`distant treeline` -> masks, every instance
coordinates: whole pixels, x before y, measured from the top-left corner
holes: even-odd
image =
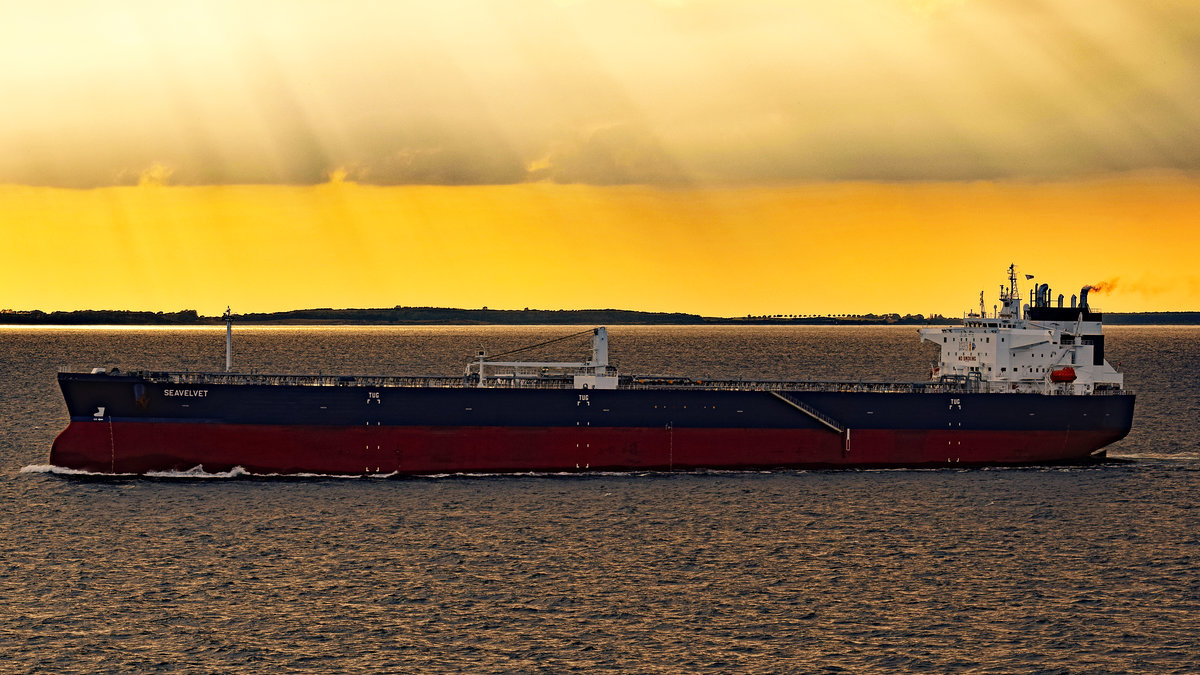
[[[648,312],[610,309],[566,310],[508,310],[419,307],[396,307],[388,309],[335,309],[327,308],[235,315],[235,321],[242,323],[268,324],[385,325],[458,325],[481,324],[514,325],[572,324],[579,325],[935,325],[959,324],[961,320],[936,314],[928,316],[920,315],[880,314],[824,316],[814,315],[750,315],[742,317],[704,317],[696,314]],[[85,310],[65,312],[20,311],[0,310],[0,324],[31,325],[199,325],[224,323],[221,316],[201,316],[195,309],[169,313],[115,310]],[[1105,313],[1105,323],[1117,325],[1138,325],[1161,324],[1190,325],[1200,324],[1200,312],[1144,312],[1140,313]]]
[[[1195,325],[1200,324],[1200,312],[1172,312],[1104,313],[1104,322],[1112,325]]]
[[[749,315],[741,317],[705,317],[697,314],[649,312],[611,309],[565,310],[536,310],[462,309],[426,307],[397,307],[374,309],[338,309],[324,308],[235,315],[235,322],[255,324],[448,325],[490,324],[509,325],[575,324],[580,325],[709,325],[716,324],[799,325],[942,324],[956,321],[939,316],[884,314],[826,316],[808,315]],[[200,316],[194,309],[172,313],[105,310],[86,310],[70,312],[0,311],[0,324],[51,324],[66,325],[105,324],[128,325],[198,325],[223,323],[223,317]]]
[[[190,325],[220,322],[219,318],[200,317],[195,309],[169,313],[141,311],[107,310],[89,310],[44,312],[38,310],[28,311],[0,311],[0,324],[53,325]]]
[[[522,325],[545,324],[672,324],[678,325],[704,323],[704,319],[698,315],[679,313],[661,313],[606,309],[584,310],[508,310],[417,307],[397,307],[389,309],[314,309],[267,313],[250,313],[235,316],[235,321],[253,323],[319,324],[505,324]]]

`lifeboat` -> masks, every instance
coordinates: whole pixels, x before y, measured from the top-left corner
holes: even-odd
[[[1076,381],[1076,371],[1071,367],[1064,367],[1051,372],[1050,376],[1051,382],[1062,383],[1070,383]]]

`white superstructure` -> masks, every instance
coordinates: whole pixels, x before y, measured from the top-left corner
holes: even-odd
[[[1001,305],[987,318],[982,306],[979,314],[969,313],[961,327],[920,329],[921,338],[941,345],[940,358],[932,373],[932,379],[960,380],[976,384],[985,391],[1012,391],[1084,395],[1123,388],[1123,376],[1103,358],[1102,314],[1089,308],[1087,301],[1088,286],[1082,289],[1077,307],[1074,295],[1070,307],[1063,307],[1063,295],[1058,296],[1058,306],[1050,306],[1050,288],[1044,283],[1031,293],[1031,302],[1023,307],[1017,289],[1015,266],[1009,266],[1009,287],[1000,289]]]

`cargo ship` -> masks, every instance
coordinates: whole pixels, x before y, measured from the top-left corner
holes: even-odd
[[[1066,307],[1062,295],[1052,307],[1048,285],[1035,286],[1026,304],[1019,295],[1015,267],[992,312],[968,313],[961,325],[919,328],[919,338],[938,344],[941,352],[928,380],[917,382],[822,382],[802,380],[719,380],[622,374],[609,362],[607,330],[589,329],[591,352],[583,361],[511,361],[511,354],[478,354],[460,375],[432,377],[344,375],[275,375],[231,372],[231,324],[227,323],[226,372],[123,372],[103,368],[57,375],[71,419],[52,446],[50,464],[69,469],[106,474],[239,471],[265,475],[417,475],[546,472],[747,470],[1028,465],[1093,462],[1104,458],[1104,447],[1124,437],[1131,428],[1135,397],[1125,389],[1122,375],[1105,360],[1101,313],[1088,306],[1088,286]]]

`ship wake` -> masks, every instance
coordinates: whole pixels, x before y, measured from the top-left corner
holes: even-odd
[[[201,465],[188,470],[151,471],[143,474],[127,473],[98,472],[74,469],[52,465],[30,465],[21,468],[20,473],[46,473],[65,476],[93,478],[140,478],[182,480],[225,480],[243,478],[253,479],[272,478],[295,479],[340,479],[385,478],[394,477],[395,473],[386,474],[350,475],[307,473],[257,473],[248,471],[238,465],[227,471],[207,471]]]

